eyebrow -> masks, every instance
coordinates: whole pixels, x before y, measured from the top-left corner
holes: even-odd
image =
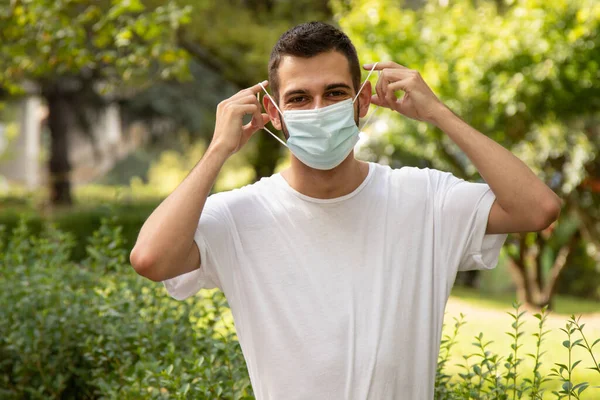
[[[326,91],[334,89],[347,89],[351,90],[351,88],[348,84],[344,83],[333,83],[325,86],[325,91]],[[290,97],[294,95],[300,94],[304,94],[308,93],[308,91],[304,89],[295,89],[297,90],[292,90],[284,93],[284,99],[288,99]]]
[[[339,89],[341,88],[350,89],[351,91],[351,87],[348,85],[344,83],[332,83],[334,84],[330,84],[325,87],[325,90]]]

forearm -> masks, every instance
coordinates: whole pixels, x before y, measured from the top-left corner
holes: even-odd
[[[526,164],[502,146],[470,126],[445,107],[440,112],[434,123],[450,137],[468,157],[491,188],[496,196],[497,202],[506,213],[516,216],[537,221],[544,218],[561,203],[559,197],[541,180],[536,176]]]
[[[199,219],[210,191],[227,157],[226,153],[210,146],[204,156],[179,186],[156,208],[143,225],[131,255],[132,264],[138,273],[153,280],[159,281],[188,272],[193,269],[186,260],[194,244],[194,235],[197,228]]]

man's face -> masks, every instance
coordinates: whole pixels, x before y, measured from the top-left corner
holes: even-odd
[[[353,85],[348,61],[342,53],[336,51],[332,51],[308,58],[284,56],[281,61],[277,72],[279,80],[279,106],[282,111],[291,110],[305,110],[325,107],[352,98],[356,95]],[[285,135],[289,136],[286,129],[281,124],[281,116],[265,96],[264,103],[266,108],[276,129],[284,131]],[[367,97],[361,96],[355,106],[356,110],[360,104],[359,114],[362,118],[367,110],[370,98],[371,89],[368,83],[361,94],[367,93]],[[358,124],[358,114],[356,120]]]

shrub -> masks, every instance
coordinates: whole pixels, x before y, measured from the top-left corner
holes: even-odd
[[[137,276],[126,262],[123,233],[115,218],[103,218],[99,229],[87,241],[87,255],[81,263],[72,262],[71,252],[76,244],[73,234],[63,232],[51,225],[44,227],[39,235],[32,235],[24,219],[18,223],[9,238],[6,229],[0,228],[0,304],[8,306],[0,307],[0,398],[5,399],[247,399],[253,398],[245,363],[233,329],[232,319],[222,292],[215,291],[180,302],[170,299],[162,287]],[[450,356],[464,323],[464,316],[455,320],[453,331],[442,339],[436,379],[435,399],[490,399],[543,398],[549,380],[559,380],[562,388],[553,395],[558,398],[597,398],[598,389],[587,382],[574,382],[572,372],[586,363],[600,375],[599,358],[592,352],[600,340],[590,340],[584,333],[584,325],[573,315],[563,330],[566,339],[563,343],[567,360],[558,362],[550,375],[541,372],[546,316],[546,309],[535,315],[539,328],[535,334],[536,348],[527,356],[522,348],[524,312],[515,304],[512,328],[508,333],[512,342],[507,356],[493,354],[482,334],[474,338],[474,353],[464,355],[460,373],[449,373]],[[586,349],[590,357],[584,362],[572,359],[572,351],[576,346]],[[523,371],[522,362],[526,356],[534,360],[534,371]]]
[[[24,221],[18,225],[9,241],[0,246],[0,303],[11,307],[0,307],[0,399],[72,399],[209,398],[253,398],[243,358],[228,316],[225,300],[220,292],[209,293],[203,300],[193,299],[183,302],[171,301],[160,286],[139,278],[123,260],[121,231],[109,220],[104,220],[98,233],[91,239],[88,256],[80,265],[70,261],[70,252],[74,245],[73,236],[48,227],[39,236],[30,236]]]
[[[451,334],[444,335],[441,344],[436,375],[435,400],[474,400],[543,399],[547,390],[543,385],[554,379],[561,381],[561,390],[551,392],[558,399],[568,398],[579,399],[587,389],[595,390],[590,399],[598,398],[600,386],[593,386],[588,382],[574,382],[572,373],[583,360],[572,360],[573,349],[579,346],[586,350],[591,364],[588,368],[599,374],[596,382],[600,382],[600,365],[593,351],[594,346],[600,343],[600,338],[591,343],[584,333],[584,324],[580,324],[580,319],[572,315],[562,330],[568,339],[562,342],[567,351],[568,363],[554,362],[550,373],[545,376],[541,373],[544,337],[550,332],[545,327],[548,315],[546,306],[533,316],[538,322],[538,330],[532,335],[535,339],[535,347],[533,352],[523,354],[522,347],[524,333],[521,329],[524,323],[523,318],[525,311],[521,311],[521,304],[513,304],[514,312],[508,313],[513,320],[510,331],[505,333],[512,339],[510,350],[506,356],[495,354],[489,349],[490,341],[486,341],[482,332],[474,338],[472,345],[476,349],[473,353],[462,355],[464,362],[457,365],[463,370],[454,377],[446,373],[451,352],[456,343],[461,329],[466,323],[463,314],[454,319],[454,328]],[[526,357],[532,358],[534,366],[532,371],[526,371],[520,366]],[[533,377],[527,377],[526,372],[531,372]]]
[[[72,209],[60,211],[48,216],[43,216],[31,208],[5,208],[0,211],[0,225],[5,225],[8,232],[15,228],[21,219],[26,218],[28,231],[35,235],[41,234],[44,224],[53,223],[61,230],[71,233],[76,241],[71,251],[71,259],[78,262],[84,259],[87,255],[87,240],[100,226],[103,218],[117,217],[122,230],[122,234],[126,250],[130,251],[144,222],[156,206],[157,202],[149,202],[133,203],[121,202],[119,203],[107,203],[103,205],[79,206]]]

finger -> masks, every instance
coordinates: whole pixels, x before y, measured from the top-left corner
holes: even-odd
[[[388,86],[388,91],[396,92],[397,91],[402,91],[406,92],[409,91],[409,85],[410,81],[407,79],[403,79],[390,83]]]
[[[232,114],[242,119],[245,115],[252,115],[254,120],[255,115],[258,111],[258,115],[260,116],[260,111],[257,105],[253,104],[234,104],[230,106]],[[249,122],[252,124],[253,121]]]
[[[385,92],[383,89],[383,83],[386,79],[384,74],[380,73],[377,83],[375,88],[378,99],[385,104]]]
[[[396,77],[390,77],[390,70],[386,68],[381,74],[381,94],[378,93],[380,99],[385,103],[387,107],[391,109],[395,109],[396,104],[396,98],[393,93],[393,91],[390,93],[388,89],[388,85],[393,82],[389,80],[394,80],[395,82]]]
[[[252,113],[253,117],[252,118],[251,124],[253,124],[260,129],[263,125],[261,115],[261,108],[260,104],[255,95],[247,95],[233,100],[234,104],[247,105],[253,105],[256,107],[256,111]]]
[[[371,98],[371,104],[382,107],[388,107],[386,102],[385,99],[380,99],[377,95],[373,95]]]
[[[241,96],[237,98],[230,102],[231,103],[235,105],[236,104],[259,104],[255,96],[250,94],[246,94],[245,96]]]
[[[253,96],[251,96],[253,100],[252,104],[255,105],[255,111],[253,112],[253,116],[251,122],[250,122],[252,126],[253,126],[257,129],[262,129],[264,126],[263,118],[261,112],[262,110],[259,101]]]
[[[378,62],[374,69],[374,70],[379,71],[383,70],[387,68],[396,69],[408,69],[408,68],[400,64],[390,61],[381,61],[383,62]],[[373,69],[373,67],[374,63],[367,63],[369,64],[364,64],[363,67],[365,70],[369,70]]]
[[[261,83],[263,87],[267,88],[268,86],[268,80],[263,80],[260,84],[258,83],[248,88],[242,90],[237,93],[233,96],[232,95],[232,99],[238,97],[243,97],[249,95],[255,96],[257,94],[263,91],[262,87],[260,85]]]
[[[417,72],[409,69],[395,69],[385,68],[381,73],[381,75],[385,75],[386,79],[389,83],[408,78],[413,77],[415,74]]]
[[[261,123],[260,127],[253,125],[253,121],[250,122],[246,124],[242,127],[243,131],[242,132],[243,137],[247,139],[246,140],[256,132],[261,129],[269,122],[270,122],[270,118],[268,114],[262,113],[261,115],[261,119],[262,125]]]
[[[383,85],[383,87],[385,94],[385,99],[389,106],[395,108],[397,100],[397,98],[395,94],[395,91],[392,86],[395,82],[390,83],[386,80]]]

